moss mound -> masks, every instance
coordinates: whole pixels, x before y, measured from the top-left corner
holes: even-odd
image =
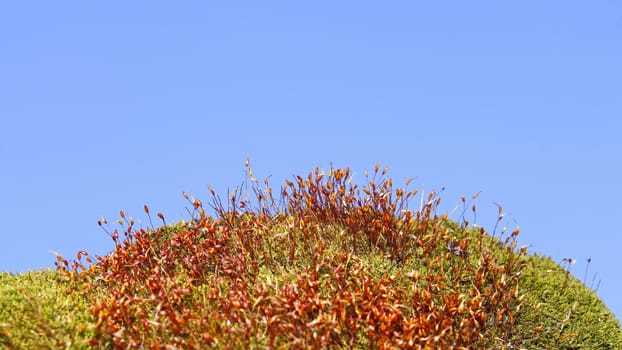
[[[192,207],[192,221],[167,226],[161,213],[156,214],[165,224],[160,228],[136,229],[133,219],[120,212],[122,231],[110,229],[104,219],[100,224],[113,240],[116,249],[102,258],[80,251],[74,261],[58,256],[58,271],[39,271],[18,275],[0,274],[0,344],[9,349],[32,348],[152,348],[156,349],[247,348],[306,348],[519,349],[622,349],[622,334],[619,323],[596,295],[549,258],[526,255],[526,249],[517,247],[517,231],[496,233],[471,225],[463,218],[458,223],[436,212],[440,199],[433,193],[418,200],[419,210],[411,210],[408,204],[418,191],[394,187],[385,170],[378,168],[362,187],[352,183],[349,169],[331,169],[326,173],[317,171],[285,183],[280,194],[275,197],[267,181],[260,187],[248,167],[247,187],[234,190],[225,203],[212,191],[213,216],[206,215],[201,201],[184,194]],[[465,213],[472,205],[463,198]],[[149,207],[144,208],[151,223]]]

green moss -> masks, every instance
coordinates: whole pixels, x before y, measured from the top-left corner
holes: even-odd
[[[0,272],[0,346],[9,349],[40,349],[63,348],[77,349],[86,347],[86,341],[89,337],[88,326],[92,321],[87,312],[87,303],[76,296],[66,294],[67,281],[55,271],[47,270],[39,271],[31,271],[17,275],[4,272]]]
[[[490,262],[499,268],[514,266],[503,278],[520,274],[518,292],[522,297],[520,308],[515,297],[501,307],[511,311],[516,323],[506,323],[512,337],[509,344],[506,330],[492,318],[486,324],[488,338],[475,345],[484,348],[545,349],[622,349],[622,332],[619,322],[597,295],[550,258],[538,255],[528,256],[516,253],[516,246],[504,244],[499,238],[493,238],[483,231],[463,227],[452,221],[443,221],[436,231],[427,232],[419,237],[425,245],[429,234],[434,245],[427,247],[427,253],[420,247],[413,247],[413,254],[403,261],[390,260],[380,249],[355,244],[344,228],[331,224],[317,227],[317,234],[307,238],[298,231],[288,231],[294,225],[286,217],[261,232],[267,239],[252,240],[258,249],[239,250],[251,261],[254,256],[260,263],[245,277],[266,287],[264,299],[276,298],[285,284],[294,284],[308,266],[318,266],[317,272],[322,283],[319,297],[328,303],[338,300],[337,283],[328,283],[338,265],[346,271],[353,265],[360,266],[372,281],[391,280],[391,290],[409,291],[412,286],[411,273],[416,272],[422,276],[442,276],[443,281],[435,292],[441,304],[443,294],[458,294],[467,297],[473,288],[473,278],[468,267],[478,267],[483,255],[491,253]],[[95,319],[88,311],[90,302],[76,292],[81,286],[69,281],[67,276],[49,269],[16,274],[0,272],[0,349],[87,349],[89,340],[96,337]],[[268,347],[270,339],[262,326],[258,326],[261,331],[251,340],[235,331],[211,345],[218,348]],[[190,296],[194,304],[218,307],[209,296],[213,287],[217,288],[219,297],[226,297],[228,290],[226,278],[219,281],[215,274],[206,284],[198,285]],[[152,252],[164,249],[160,245],[193,228],[193,223],[181,223],[159,228]],[[449,253],[444,242],[448,240],[469,242],[468,253],[461,257]],[[222,329],[233,329],[225,318],[213,318],[205,328],[214,334],[222,333]],[[351,346],[355,348],[370,348],[370,340],[362,331],[353,335]],[[104,285],[95,288],[86,298],[96,300],[100,293],[108,293]],[[177,280],[189,277],[181,268],[174,276]],[[288,345],[286,337],[276,339],[276,344]],[[406,302],[401,306],[406,310],[414,306]],[[421,286],[434,282],[421,279]],[[198,234],[192,238],[201,241],[202,235]],[[289,232],[295,239],[284,239]],[[525,265],[522,271],[516,267],[521,263]],[[236,246],[242,246],[243,241],[236,241]],[[241,235],[231,235],[240,240]]]
[[[516,337],[527,348],[564,349],[622,349],[622,333],[619,322],[602,301],[595,293],[548,257],[536,255],[525,257],[526,267],[521,277],[521,289],[525,296],[521,311],[518,316],[516,331]]]
[[[490,234],[476,226],[461,225],[435,213],[440,200],[431,195],[419,212],[405,210],[416,191],[396,190],[377,165],[372,180],[361,191],[350,183],[349,169],[333,169],[287,183],[280,199],[272,198],[272,189],[264,190],[257,186],[247,163],[248,176],[259,205],[255,211],[247,212],[249,203],[236,201],[232,195],[226,207],[212,190],[215,217],[205,217],[201,202],[187,197],[200,219],[135,232],[129,219],[124,241],[114,236],[116,250],[82,273],[80,268],[61,271],[44,270],[15,274],[0,272],[0,349],[87,349],[92,345],[105,348],[154,347],[194,348],[205,343],[214,348],[321,347],[329,344],[335,348],[365,348],[403,346],[411,341],[429,348],[454,345],[477,349],[622,349],[622,332],[618,321],[597,295],[548,257],[527,255],[526,248],[517,248],[517,232]],[[67,266],[82,266],[80,262],[58,259]],[[409,332],[418,327],[417,335],[401,332],[408,327]],[[286,203],[288,210],[281,211],[277,203]],[[464,210],[470,206],[463,197]],[[401,318],[415,323],[400,323]]]
[[[622,349],[622,333],[619,322],[597,295],[547,256],[523,256],[525,267],[520,278],[520,293],[524,295],[523,303],[516,317],[512,346],[521,349]],[[69,282],[57,272],[50,270],[39,270],[20,274],[0,273],[0,347],[8,349],[50,349],[59,348],[76,349],[89,348],[87,342],[93,335],[91,330],[94,319],[87,313],[88,301],[82,299],[76,294],[67,294]],[[386,275],[395,273],[393,265],[389,264],[379,255],[371,254],[363,258],[374,274]],[[263,267],[259,272],[260,279],[279,284],[283,281],[293,278],[289,269]],[[176,230],[172,227],[167,233],[174,236]],[[495,254],[503,254],[504,250],[500,248]],[[175,229],[182,229],[184,225],[177,225]],[[407,268],[416,268],[416,263]],[[339,251],[336,245],[333,250]]]

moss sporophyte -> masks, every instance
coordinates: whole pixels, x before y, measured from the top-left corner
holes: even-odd
[[[99,348],[138,349],[268,348],[477,349],[622,349],[622,335],[618,321],[591,290],[547,257],[529,255],[517,242],[519,231],[497,233],[469,223],[464,213],[476,210],[471,202],[462,197],[463,215],[455,220],[437,212],[440,200],[436,192],[421,194],[407,187],[395,188],[385,169],[377,165],[362,185],[355,184],[349,168],[318,169],[285,182],[279,191],[273,191],[267,179],[259,183],[247,162],[247,179],[223,200],[212,190],[208,208],[203,202],[183,193],[189,204],[189,220],[167,225],[161,212],[156,215],[163,225],[155,228],[148,206],[143,207],[151,227],[137,229],[133,219],[121,210],[117,229],[113,229],[104,217],[99,223],[112,240],[115,248],[105,256],[94,256],[81,250],[74,261],[57,256],[57,271],[31,271],[20,275],[0,273],[0,344],[7,349],[64,348],[75,349]],[[505,216],[499,206],[499,222]],[[415,200],[416,210],[409,206]]]

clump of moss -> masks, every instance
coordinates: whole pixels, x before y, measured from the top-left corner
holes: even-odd
[[[120,211],[122,232],[110,229],[104,218],[100,224],[113,240],[116,249],[101,258],[80,250],[73,262],[57,256],[58,271],[45,270],[16,275],[0,272],[0,346],[10,349],[35,348],[177,348],[181,349],[218,348],[306,348],[519,349],[622,349],[622,333],[618,322],[594,293],[548,257],[526,255],[526,247],[517,248],[518,231],[496,233],[469,224],[463,216],[458,223],[436,212],[440,199],[433,192],[419,201],[419,210],[410,210],[407,203],[418,191],[392,187],[392,182],[377,165],[373,177],[361,188],[351,182],[349,169],[332,169],[327,173],[319,171],[287,182],[276,200],[266,180],[262,190],[248,168],[251,189],[244,193],[234,190],[224,205],[212,190],[214,217],[206,215],[202,202],[184,194],[192,206],[191,221],[168,225],[158,212],[164,226],[154,229],[148,207],[144,206],[152,229],[134,229],[134,220]],[[462,197],[464,211],[476,209]],[[251,191],[257,196],[254,202],[246,199]],[[499,221],[504,217],[499,207]]]

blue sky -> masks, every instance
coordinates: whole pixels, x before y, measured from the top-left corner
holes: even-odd
[[[51,249],[71,258],[80,248],[103,255],[113,247],[110,239],[95,223],[102,216],[116,220],[121,209],[144,223],[143,204],[163,213],[171,221],[187,218],[182,190],[207,200],[209,184],[222,193],[244,179],[244,160],[249,156],[256,175],[269,176],[277,187],[284,179],[319,168],[350,166],[359,182],[380,161],[399,185],[403,177],[416,177],[414,185],[427,191],[444,187],[444,209],[451,210],[461,198],[478,192],[478,224],[492,228],[498,202],[508,214],[507,226],[521,225],[521,242],[559,262],[568,257],[578,260],[572,271],[583,280],[587,258],[591,258],[586,284],[599,283],[598,293],[619,318],[622,314],[622,277],[620,265],[622,194],[621,142],[622,121],[622,5],[612,1],[469,1],[422,2],[313,1],[211,2],[113,1],[103,2],[55,1],[19,1],[0,4],[0,219],[1,223],[0,270],[19,271],[52,265]]]

